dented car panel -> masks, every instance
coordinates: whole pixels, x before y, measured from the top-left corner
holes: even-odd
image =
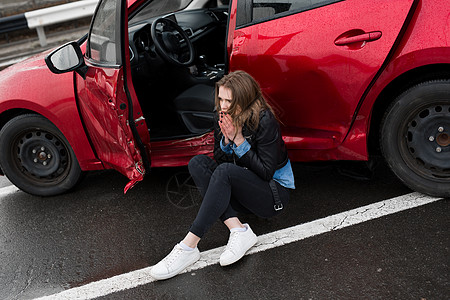
[[[190,138],[179,140],[155,142],[151,143],[152,149],[152,167],[170,167],[185,166],[193,156],[201,154],[211,156],[214,143],[214,134],[211,132],[198,137]]]
[[[135,169],[144,169],[141,156],[135,144],[132,132],[128,125],[127,107],[128,103],[123,101],[127,99],[124,93],[123,86],[117,83],[122,81],[117,79],[123,77],[123,69],[101,69],[97,70],[91,66],[85,80],[79,77],[77,79],[77,93],[79,99],[87,99],[79,104],[81,114],[83,118],[86,129],[89,134],[92,143],[100,160],[110,168],[114,168],[128,177],[131,181],[142,180],[144,172],[136,172]]]

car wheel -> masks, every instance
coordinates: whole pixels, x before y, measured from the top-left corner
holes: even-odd
[[[392,104],[384,117],[381,129],[381,147],[385,158],[393,172],[408,186],[414,190],[433,196],[444,197],[450,197],[450,80],[438,80],[427,82],[414,86],[399,96]]]
[[[77,160],[72,149],[67,141],[60,131],[52,123],[42,116],[31,114],[27,114],[18,116],[7,122],[0,132],[0,165],[3,171],[10,181],[22,190],[33,195],[44,196],[50,196],[63,193],[74,187],[80,180],[82,172]]]

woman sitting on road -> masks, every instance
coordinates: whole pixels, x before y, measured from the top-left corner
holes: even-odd
[[[189,162],[189,170],[203,198],[199,211],[185,238],[173,248],[172,252],[151,269],[151,276],[159,280],[171,278],[198,260],[201,256],[196,244],[219,217],[230,230],[230,235],[226,248],[220,257],[220,266],[229,265],[239,260],[257,241],[257,237],[248,224],[242,224],[238,218],[237,213],[251,213],[264,218],[272,217],[280,213],[289,200],[289,189],[295,189],[292,169],[280,131],[280,127],[271,108],[263,97],[258,83],[248,74],[242,71],[236,71],[225,76],[217,83],[215,101],[218,117],[214,132],[215,141],[214,150],[214,160],[204,155],[198,155]]]

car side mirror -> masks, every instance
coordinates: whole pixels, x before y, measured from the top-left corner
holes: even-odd
[[[85,64],[82,52],[77,42],[70,42],[56,49],[49,54],[45,57],[45,61],[50,71],[56,74],[60,74],[75,71],[81,75],[84,79],[87,70],[87,66]]]

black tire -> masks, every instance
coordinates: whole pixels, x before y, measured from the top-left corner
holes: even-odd
[[[42,196],[51,196],[60,194],[68,191],[76,185],[81,178],[82,172],[74,153],[68,142],[58,128],[45,118],[39,115],[31,114],[27,114],[18,116],[7,122],[0,132],[0,165],[4,173],[12,183],[25,192],[33,195]]]
[[[391,105],[384,117],[381,128],[381,146],[384,157],[392,170],[400,180],[413,190],[437,197],[450,197],[450,80],[438,80],[421,83],[409,89],[398,97]]]

